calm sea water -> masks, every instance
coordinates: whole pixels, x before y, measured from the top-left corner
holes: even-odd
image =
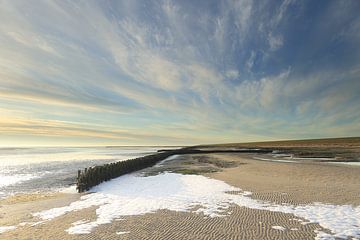
[[[52,191],[60,190],[68,187],[74,184],[76,179],[77,171],[86,167],[130,159],[154,153],[159,149],[164,149],[164,147],[88,147],[75,148],[69,147],[64,148],[53,147],[49,148],[0,148],[0,198],[17,193]]]

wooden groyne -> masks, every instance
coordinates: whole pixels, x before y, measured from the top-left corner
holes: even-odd
[[[87,191],[91,188],[103,182],[123,175],[129,173],[149,167],[164,159],[174,154],[171,152],[163,152],[155,154],[128,160],[111,163],[87,168],[86,167],[84,171],[78,170],[77,185],[77,189],[79,193],[82,192]]]
[[[164,160],[169,157],[174,155],[193,154],[220,153],[234,153],[238,152],[247,153],[268,153],[273,150],[267,149],[257,149],[223,150],[201,150],[190,147],[185,148],[174,150],[162,150],[158,151],[158,153],[137,158],[113,163],[106,164],[99,166],[95,166],[87,168],[83,170],[78,170],[77,183],[77,189],[79,193],[87,191],[91,188],[105,181],[107,181],[117,177],[155,165],[158,162]]]

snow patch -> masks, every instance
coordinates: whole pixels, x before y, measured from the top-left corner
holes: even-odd
[[[335,237],[333,235],[317,230],[314,231],[317,233],[317,234],[315,238],[315,240],[335,240]]]
[[[332,231],[332,236],[340,238],[355,237],[360,237],[360,207],[354,207],[350,205],[333,205],[318,203],[297,206],[286,204],[277,204],[253,199],[249,196],[249,192],[244,192],[240,189],[229,185],[222,181],[208,178],[200,175],[184,175],[167,172],[156,176],[142,177],[132,174],[123,176],[101,184],[90,190],[94,193],[82,196],[80,200],[74,202],[67,206],[39,212],[34,214],[45,221],[53,219],[72,211],[76,211],[94,206],[98,206],[96,211],[97,219],[93,221],[76,224],[66,230],[69,234],[84,234],[89,233],[97,226],[109,223],[125,216],[146,214],[155,212],[162,209],[197,213],[201,213],[208,217],[223,217],[229,215],[229,207],[233,204],[250,208],[291,214],[308,221],[303,223],[318,223],[324,228]],[[231,191],[236,191],[240,194],[230,194]],[[193,209],[200,206],[197,210]]]
[[[287,230],[286,229],[285,227],[279,226],[272,226],[272,229],[283,231]]]
[[[337,164],[349,165],[354,166],[360,166],[360,162],[328,162],[326,163]]]
[[[253,159],[257,160],[266,161],[275,162],[290,163],[297,163],[299,162],[289,160],[275,159],[267,158],[257,157],[253,157]]]
[[[87,220],[83,219],[84,220],[75,221],[77,222],[72,223],[72,227],[71,227],[65,231],[68,232],[70,234],[87,234],[91,232],[91,229],[86,228],[82,227],[78,228],[80,227],[77,226],[82,225],[89,223],[91,221]]]
[[[31,223],[31,227],[34,227],[41,224],[45,223],[45,220],[41,221],[35,222],[32,224]]]
[[[0,234],[5,232],[8,231],[16,229],[16,226],[0,226]]]
[[[74,194],[78,193],[76,187],[76,185],[74,185],[64,188],[60,189],[59,192],[61,193]]]

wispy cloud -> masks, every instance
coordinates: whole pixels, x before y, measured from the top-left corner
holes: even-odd
[[[328,136],[330,131],[334,136],[359,134],[358,122],[359,90],[359,71],[360,53],[358,44],[360,20],[355,13],[360,7],[356,0],[345,3],[315,3],[307,1],[301,3],[287,0],[274,4],[249,1],[202,1],[195,3],[184,1],[159,0],[142,3],[131,1],[77,1],[2,1],[0,11],[0,106],[3,113],[0,128],[3,136],[36,136],[42,135],[53,138],[54,145],[59,136],[70,139],[100,138],[105,142],[137,143],[242,141],[281,138],[314,137]],[[14,112],[5,120],[5,112],[11,109],[21,111],[24,116]],[[332,28],[324,27],[329,21],[334,23]]]

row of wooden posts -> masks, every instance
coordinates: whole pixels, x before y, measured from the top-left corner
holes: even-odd
[[[79,193],[86,191],[95,186],[105,181],[107,181],[120,176],[126,174],[146,168],[154,165],[158,162],[163,160],[170,156],[177,154],[190,154],[213,153],[231,153],[235,152],[252,153],[256,152],[259,153],[268,153],[273,151],[270,149],[250,149],[228,150],[200,150],[190,147],[173,150],[166,150],[150,155],[133,159],[97,166],[87,168],[83,171],[78,169],[77,185],[77,189]]]
[[[90,167],[85,169],[84,171],[78,170],[77,185],[77,189],[79,193],[86,191],[95,186],[105,181],[107,181],[125,174],[129,173],[146,168],[152,166],[158,162],[165,159],[170,156],[176,154],[171,151],[166,151],[146,156],[113,163],[106,164],[99,166]]]

